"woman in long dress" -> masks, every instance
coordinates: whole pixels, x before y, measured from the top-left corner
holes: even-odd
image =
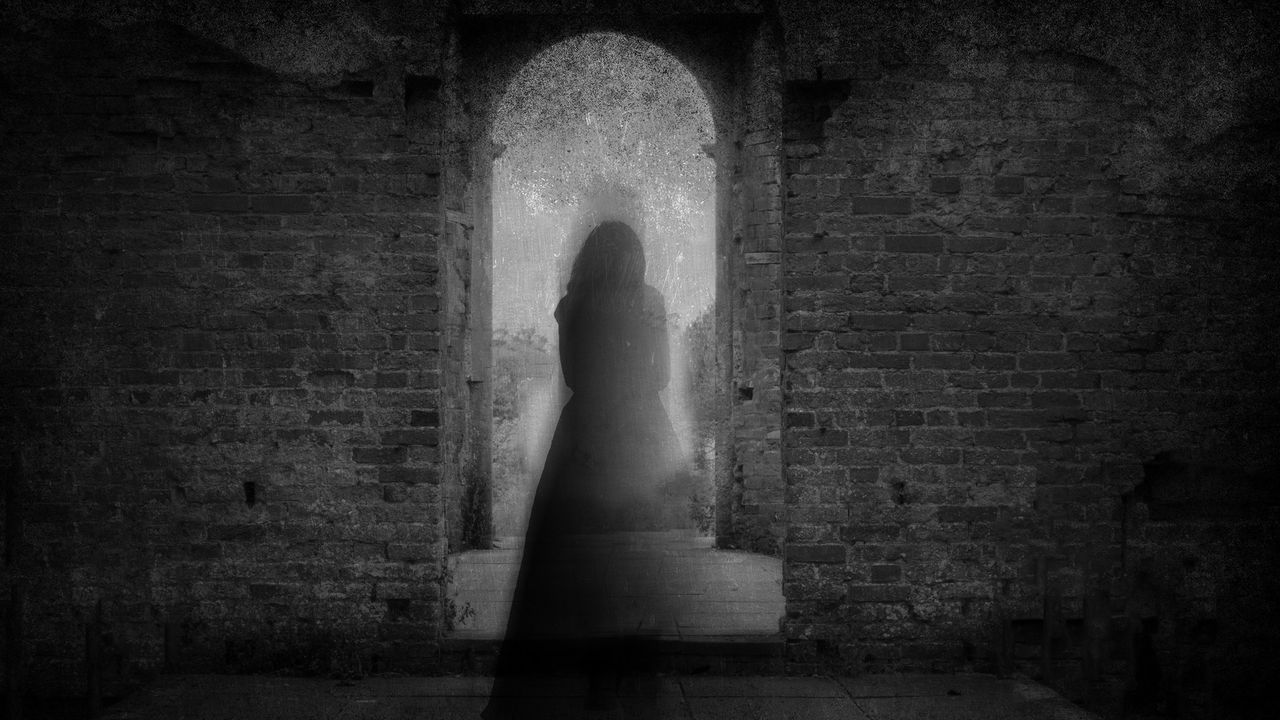
[[[671,619],[662,590],[660,551],[636,538],[670,525],[672,500],[680,497],[677,442],[658,394],[668,383],[669,363],[665,311],[662,294],[645,283],[645,260],[640,240],[627,224],[611,221],[600,224],[588,235],[573,265],[567,291],[555,310],[562,375],[572,394],[562,410],[533,501],[521,565],[504,641],[497,661],[494,690],[483,717],[490,719],[540,716],[539,709],[555,717],[620,715],[618,692],[620,678],[653,672],[656,636]],[[528,696],[546,692],[542,678],[557,676],[588,679],[585,707],[530,700]]]

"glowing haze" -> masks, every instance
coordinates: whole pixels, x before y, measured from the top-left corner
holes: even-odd
[[[693,446],[682,338],[684,328],[712,306],[715,294],[714,163],[701,148],[714,140],[713,119],[706,99],[692,74],[668,53],[646,42],[619,34],[596,33],[575,37],[552,46],[529,62],[513,80],[496,108],[493,141],[503,148],[493,167],[493,301],[495,404],[493,463],[496,535],[520,535],[561,401],[556,354],[557,330],[552,311],[565,291],[569,267],[589,229],[604,219],[619,219],[634,227],[645,248],[648,282],[665,296],[671,351],[671,384],[661,396],[688,458]]]
[[[714,296],[714,164],[700,148],[714,139],[710,108],[693,75],[670,54],[642,40],[618,34],[594,33],[562,41],[536,57],[515,77],[498,105],[492,139],[506,148],[494,164],[493,187],[494,329],[532,327],[551,338],[556,333],[551,313],[564,289],[568,265],[591,225],[610,216],[631,223],[645,243],[649,282],[665,296],[673,331],[688,324],[712,304]]]

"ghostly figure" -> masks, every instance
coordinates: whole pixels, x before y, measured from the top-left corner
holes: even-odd
[[[645,259],[640,240],[627,224],[613,221],[601,223],[588,235],[573,265],[567,290],[554,313],[559,326],[559,353],[563,377],[572,394],[562,410],[532,504],[520,571],[486,718],[597,716],[619,710],[619,679],[652,673],[656,637],[673,618],[662,587],[662,551],[647,531],[673,528],[683,484],[677,441],[658,394],[668,383],[669,364],[664,302],[660,292],[645,284]],[[585,708],[534,699],[547,675],[589,680]]]

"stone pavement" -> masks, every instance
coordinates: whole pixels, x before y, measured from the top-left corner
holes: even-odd
[[[665,598],[664,607],[675,608],[672,616],[660,619],[661,635],[675,639],[701,639],[711,636],[777,636],[784,609],[781,559],[747,552],[714,549],[711,540],[681,531],[617,534],[617,553],[639,550],[660,559],[660,569],[650,592]],[[451,557],[452,581],[449,592],[459,613],[457,627],[451,636],[457,639],[501,639],[521,558],[520,538],[498,538],[498,549],[462,552]]]
[[[855,678],[676,676],[659,677],[656,692],[660,717],[676,720],[763,720],[777,719],[830,720],[1097,720],[1096,716],[1076,707],[1048,688],[1023,678],[1000,679],[983,674],[905,675],[868,675]],[[166,676],[100,716],[107,720],[341,720],[476,718],[486,702],[491,680],[482,677],[370,678],[346,685],[335,680],[247,676]],[[582,686],[564,679],[542,687],[530,705],[571,701],[582,696]]]

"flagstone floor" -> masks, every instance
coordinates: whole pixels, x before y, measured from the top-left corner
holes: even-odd
[[[634,552],[658,559],[658,568],[643,591],[662,596],[661,606],[672,610],[666,617],[657,619],[659,636],[684,640],[731,636],[776,636],[780,631],[779,623],[784,613],[781,559],[768,556],[713,548],[711,538],[697,536],[685,531],[620,533],[610,538],[608,547],[600,549],[621,564]],[[456,609],[456,628],[452,635],[459,639],[498,639],[503,633],[521,557],[520,538],[498,538],[497,549],[466,552],[451,556],[452,582],[449,592]]]

